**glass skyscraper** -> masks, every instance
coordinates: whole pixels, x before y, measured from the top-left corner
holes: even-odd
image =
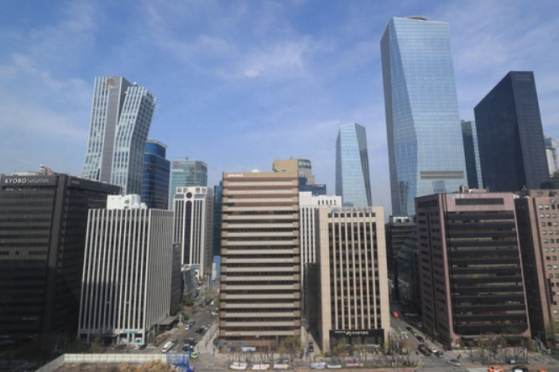
[[[136,84],[132,84],[122,77],[109,76],[95,78],[88,146],[82,173],[83,178],[104,182],[120,186],[123,194],[141,194],[142,184],[144,149],[150,126],[156,100],[147,89]]]
[[[144,165],[142,191],[142,201],[146,204],[148,208],[161,209],[168,209],[170,174],[170,161],[166,159],[166,146],[158,141],[152,140],[147,140],[144,152]]]
[[[461,124],[466,166],[468,185],[471,188],[483,188],[483,183],[482,179],[477,134],[476,126],[474,121],[466,121],[462,120]]]
[[[344,206],[372,206],[369,166],[365,127],[355,123],[349,123],[341,126],[338,134],[336,146],[336,195],[342,196],[342,202]]]
[[[207,186],[207,180],[208,176],[207,171],[207,166],[205,162],[187,159],[173,161],[172,163],[170,184],[169,201],[169,206],[171,210],[173,207],[173,201],[176,189],[178,187]]]
[[[391,185],[392,214],[396,216],[415,215],[415,198],[424,195],[457,191],[462,184],[466,184],[465,162],[460,123],[448,24],[444,22],[432,21],[422,17],[391,18],[381,39],[381,49]]]
[[[474,109],[478,136],[481,165],[485,185],[493,192],[510,191],[519,191],[524,188],[531,189],[536,189],[541,187],[543,183],[549,182],[549,173],[545,149],[544,137],[534,76],[532,71],[514,71],[508,73],[487,95]]]

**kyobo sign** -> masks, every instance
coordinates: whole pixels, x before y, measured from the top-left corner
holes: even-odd
[[[47,178],[42,178],[20,177],[14,177],[12,178],[5,178],[3,183],[5,184],[20,185],[30,185],[45,184],[49,184],[51,183],[51,179]]]

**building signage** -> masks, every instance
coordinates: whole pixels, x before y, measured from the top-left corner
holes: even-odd
[[[332,208],[331,211],[332,214],[345,213],[351,213],[360,212],[369,213],[373,212],[373,208],[371,207],[342,207],[340,208]]]
[[[8,185],[32,185],[51,184],[51,179],[47,178],[22,177],[13,177],[9,178],[4,178],[4,180],[3,184]]]
[[[227,174],[228,179],[229,178],[234,177],[244,177],[244,175],[242,174]]]
[[[244,352],[255,352],[256,350],[256,348],[254,347],[241,347],[241,350]]]
[[[377,336],[383,332],[382,330],[376,329],[371,329],[367,330],[330,330],[330,336],[344,336],[348,337],[363,336],[370,336],[372,337]]]

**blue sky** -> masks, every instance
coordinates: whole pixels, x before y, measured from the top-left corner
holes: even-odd
[[[390,17],[420,15],[450,23],[460,113],[463,119],[473,119],[473,108],[509,70],[532,70],[535,74],[545,134],[559,138],[559,1],[426,1],[314,0],[268,1],[264,0],[108,1],[0,1],[0,173],[37,168],[42,162],[56,171],[79,175],[85,155],[94,76],[120,75],[149,89],[158,99],[149,137],[168,144],[168,159],[186,157],[205,161],[209,166],[209,185],[217,184],[223,171],[270,170],[273,159],[295,157],[312,160],[317,183],[327,183],[329,194],[334,193],[335,143],[338,126],[355,121],[367,128],[374,204],[390,209],[388,166],[383,92],[380,59],[380,38]]]

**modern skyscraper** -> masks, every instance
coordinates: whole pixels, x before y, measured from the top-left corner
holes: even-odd
[[[220,299],[220,323],[219,334],[220,348],[225,351],[229,347],[252,347],[256,352],[278,350],[282,340],[288,337],[301,337],[301,317],[298,178],[296,173],[261,173],[223,173],[223,186],[222,235]]]
[[[444,22],[430,21],[425,17],[391,18],[381,39],[381,48],[391,187],[392,211],[393,216],[410,216],[415,214],[415,198],[434,193],[443,193],[458,190],[460,185],[466,184],[466,170],[461,132],[448,24]]]
[[[175,192],[174,206],[175,216],[174,241],[180,243],[181,257],[181,263],[184,268],[194,268],[197,277],[201,280],[206,276],[211,274],[212,258],[213,224],[213,189],[208,187],[178,187]]]
[[[131,84],[122,77],[109,76],[95,78],[88,146],[82,173],[83,178],[104,182],[120,186],[123,194],[142,194],[142,182],[144,149],[152,118],[156,100],[147,89],[136,84]]]
[[[429,335],[449,347],[475,344],[481,335],[498,334],[515,337],[528,337],[530,333],[522,261],[517,230],[514,197],[513,193],[489,193],[484,190],[462,190],[462,192],[424,196],[416,199],[417,240],[419,251],[423,325]]]
[[[494,192],[509,191],[519,191],[525,188],[530,189],[539,189],[542,183],[550,181],[545,150],[544,138],[534,76],[533,72],[527,71],[516,72],[512,71],[507,74],[485,97],[474,109],[478,136],[480,159],[483,177],[484,185]]]
[[[93,209],[89,211],[82,284],[78,335],[91,340],[97,336],[110,340],[117,338],[117,343],[147,343],[148,334],[155,331],[152,327],[165,319],[170,314],[171,298],[171,281],[173,250],[172,234],[173,228],[173,211],[148,209],[137,201],[138,195],[120,196],[109,198],[106,209]],[[154,338],[150,338],[149,342],[154,342]]]
[[[169,203],[170,208],[173,208],[173,201],[177,187],[207,186],[208,173],[207,172],[207,165],[203,161],[191,160],[187,159],[173,161],[172,163],[170,184]]]
[[[366,135],[365,127],[355,123],[349,123],[341,126],[337,136],[336,151],[336,195],[342,196],[342,202],[344,206],[372,206],[370,177]]]
[[[315,307],[319,307],[316,321],[318,325],[318,341],[323,351],[329,351],[343,341],[352,345],[382,345],[387,341],[390,324],[387,268],[384,231],[384,213],[382,207],[348,208],[330,207],[317,210],[318,234],[317,265],[319,281],[309,294],[318,298],[313,302]]]
[[[557,162],[557,144],[558,146],[557,140],[551,137],[545,136],[544,139],[548,168],[550,177],[553,177],[559,169]]]
[[[481,171],[477,133],[476,127],[474,121],[467,121],[461,120],[462,135],[465,157],[468,185],[471,188],[483,188],[483,183]]]
[[[105,206],[108,194],[120,194],[120,187],[58,174],[54,175],[20,176],[0,176],[0,339],[18,342],[42,333],[69,332],[74,333],[77,328],[79,313],[79,303],[87,227],[88,208],[100,208]]]
[[[148,208],[168,210],[170,175],[170,161],[165,158],[166,154],[166,146],[160,142],[153,140],[147,140],[144,152],[142,195],[141,194],[142,201],[146,204]]]

